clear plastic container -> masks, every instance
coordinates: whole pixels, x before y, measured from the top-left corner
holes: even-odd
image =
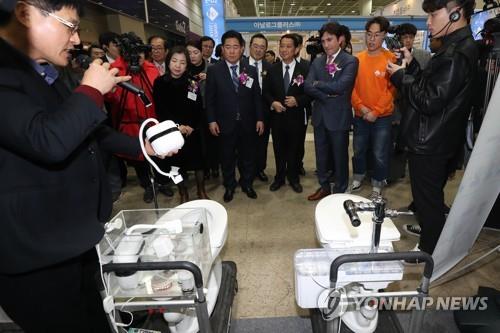
[[[101,264],[112,263],[189,261],[197,265],[201,270],[205,287],[207,283],[213,259],[211,252],[209,232],[205,208],[177,208],[173,209],[143,210],[125,210],[120,212],[105,225],[106,233],[99,245]],[[114,297],[170,297],[181,296],[192,291],[194,284],[192,274],[186,271],[148,271],[134,272],[126,272],[105,274],[105,282]]]
[[[340,249],[321,248],[317,249],[302,249],[297,251],[294,258],[295,274],[296,300],[299,306],[303,308],[316,308],[318,299],[321,293],[330,288],[330,267],[334,259],[344,254],[369,253],[370,248],[366,247],[350,247],[352,248]],[[399,261],[390,261],[388,262],[370,262],[348,263],[341,265],[339,269],[336,287],[341,287],[352,282],[358,282],[364,285],[365,289],[373,289],[373,290],[385,288],[390,282],[402,279],[404,267]],[[378,252],[393,252],[392,247],[380,247]]]

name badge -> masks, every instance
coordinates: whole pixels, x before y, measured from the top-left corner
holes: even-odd
[[[189,91],[187,96],[188,98],[189,99],[195,101],[197,100],[197,94],[193,93],[194,92]]]
[[[245,85],[247,88],[251,88],[254,81],[254,79],[250,77],[249,76],[245,84]]]

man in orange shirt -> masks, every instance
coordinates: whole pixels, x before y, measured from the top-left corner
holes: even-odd
[[[367,169],[367,152],[371,150],[373,158],[371,165],[373,166],[372,179],[373,192],[371,197],[380,195],[388,176],[391,133],[391,126],[395,89],[389,81],[389,76],[386,72],[387,62],[395,62],[395,55],[382,47],[383,41],[390,24],[386,18],[379,16],[371,19],[365,24],[367,49],[357,55],[359,62],[359,68],[352,96],[352,104],[355,111],[353,146],[354,150],[353,163],[353,182],[347,192],[359,191]]]

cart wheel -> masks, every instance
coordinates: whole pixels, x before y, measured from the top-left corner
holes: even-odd
[[[325,333],[326,331],[326,322],[323,318],[321,313],[319,309],[315,308],[309,310],[312,329],[313,333]]]
[[[214,333],[224,333],[229,332],[231,321],[231,315],[232,305],[237,289],[237,271],[236,264],[231,261],[222,261],[222,273],[221,284],[218,297],[213,311],[210,320],[212,331]]]

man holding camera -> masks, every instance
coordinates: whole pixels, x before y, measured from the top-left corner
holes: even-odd
[[[391,75],[391,81],[403,94],[406,104],[406,108],[402,116],[401,127],[405,143],[409,150],[409,162],[411,186],[414,202],[417,209],[417,219],[421,227],[421,236],[418,248],[432,255],[445,222],[443,189],[447,181],[450,168],[454,166],[454,156],[463,145],[467,120],[470,110],[472,88],[477,69],[478,54],[468,22],[474,10],[474,0],[424,0],[422,7],[429,14],[427,24],[432,39],[440,38],[443,42],[424,70],[406,48],[401,49],[404,55],[403,65],[389,63],[387,69]]]
[[[133,32],[121,34],[118,38],[121,54],[111,65],[111,68],[118,68],[118,75],[131,75],[130,82],[144,91],[149,100],[153,101],[152,93],[153,87],[153,83],[160,74],[157,68],[150,62],[145,59],[145,53],[150,49],[150,45],[144,45],[143,41]],[[156,118],[156,114],[154,105],[146,107],[139,96],[120,87],[106,95],[106,101],[110,103],[111,107],[110,111],[113,127],[119,131],[133,137],[138,137],[140,127],[143,121],[149,118]],[[150,204],[154,198],[154,192],[150,178],[150,168],[143,156],[136,157],[126,156],[120,156],[125,159],[128,165],[134,167],[140,184],[144,189],[143,201]],[[167,184],[159,184],[158,190],[167,196],[173,196],[173,192]],[[168,180],[155,174],[156,178],[161,180],[166,183]]]
[[[104,234],[102,223],[108,219],[112,209],[111,199],[101,158],[103,149],[139,156],[140,148],[137,138],[129,138],[101,125],[107,116],[102,110],[103,96],[117,84],[130,78],[116,76],[118,69],[109,69],[109,64],[102,64],[102,60],[95,60],[84,74],[80,86],[71,92],[61,81],[53,66],[67,66],[70,49],[81,42],[78,33],[80,4],[72,0],[39,0],[35,1],[19,1],[8,11],[0,9],[0,99],[2,103],[2,121],[0,125],[0,208],[2,215],[0,222],[0,306],[26,332],[105,332],[109,330],[95,281],[98,264],[94,247]],[[148,154],[155,153],[148,144]]]

